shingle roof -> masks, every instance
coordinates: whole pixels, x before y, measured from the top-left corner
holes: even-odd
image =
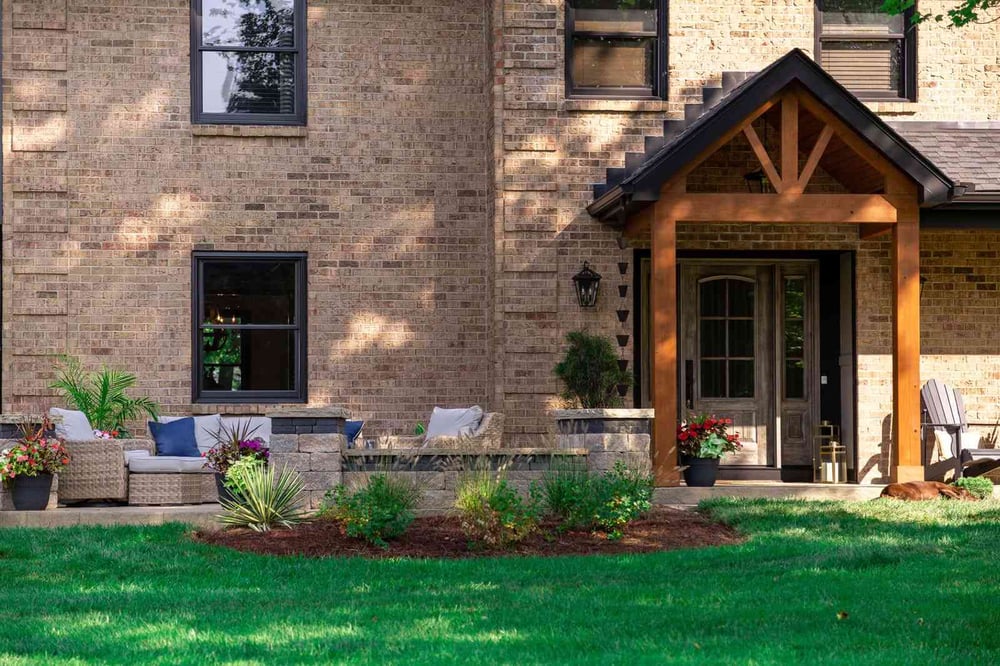
[[[888,124],[954,181],[973,185],[976,192],[1000,190],[1000,122],[966,123],[941,123],[931,122],[897,121]]]

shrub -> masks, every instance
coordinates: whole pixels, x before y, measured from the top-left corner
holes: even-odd
[[[401,536],[415,518],[415,509],[422,493],[416,483],[398,475],[380,473],[371,476],[366,485],[351,491],[344,484],[340,484],[326,493],[321,512],[343,522],[348,536],[364,539],[383,548],[388,547],[387,540]]]
[[[78,358],[62,357],[57,369],[57,377],[51,388],[59,390],[69,407],[83,412],[94,429],[126,438],[131,437],[124,425],[126,421],[137,420],[144,414],[154,419],[158,418],[159,406],[149,398],[130,398],[125,392],[136,383],[136,376],[130,373],[105,367],[95,374],[84,371]]]
[[[964,477],[957,480],[952,484],[958,487],[963,488],[978,499],[987,499],[992,497],[993,493],[993,483],[990,479],[982,477]]]
[[[589,334],[582,331],[574,331],[567,334],[566,340],[569,344],[564,357],[555,367],[555,373],[565,385],[563,397],[585,409],[618,407],[623,403],[618,390],[619,385],[624,386],[626,391],[632,384],[632,373],[621,368],[612,341],[602,336]]]
[[[546,508],[560,520],[560,529],[592,529],[606,532],[609,539],[621,539],[625,526],[650,511],[653,489],[653,479],[650,474],[629,468],[621,461],[617,461],[612,470],[600,476],[577,470],[552,470],[543,477],[541,488]]]
[[[534,496],[525,501],[507,481],[502,471],[495,473],[487,469],[480,469],[468,473],[461,479],[456,490],[456,504],[466,536],[472,541],[483,543],[491,547],[508,547],[522,540],[538,528],[539,506]]]
[[[241,491],[235,494],[232,501],[220,497],[224,513],[220,518],[222,523],[231,527],[248,527],[256,531],[267,531],[276,526],[290,527],[303,521],[307,514],[299,507],[304,484],[300,475],[293,470],[284,467],[276,474],[273,466],[255,465],[247,467],[246,471],[241,475],[243,487]]]

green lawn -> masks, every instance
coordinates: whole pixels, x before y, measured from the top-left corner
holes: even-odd
[[[312,560],[245,555],[190,542],[182,526],[0,531],[0,664],[127,663],[508,663],[901,664],[990,664],[1000,662],[1000,503],[824,503],[716,501],[707,508],[752,536],[746,545],[638,556],[428,561]]]

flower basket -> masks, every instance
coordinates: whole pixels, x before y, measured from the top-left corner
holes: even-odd
[[[721,458],[727,453],[739,451],[742,447],[738,433],[730,434],[726,431],[732,423],[730,419],[707,415],[691,416],[677,428],[677,438],[680,464],[684,467],[683,473],[686,485],[697,487],[712,487],[715,483]]]

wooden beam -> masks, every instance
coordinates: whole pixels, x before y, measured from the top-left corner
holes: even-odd
[[[689,161],[676,176],[685,177],[712,155],[735,138],[738,134],[742,132],[744,127],[749,125],[779,102],[779,97],[766,102],[750,114],[740,123],[723,133],[695,158]]]
[[[799,148],[798,150],[799,136],[798,121],[799,117],[798,104],[798,98],[794,92],[789,92],[783,96],[781,106],[781,171],[783,190],[795,187],[799,179],[798,168]]]
[[[896,223],[896,209],[892,201],[881,195],[825,194],[714,194],[682,194],[672,198],[674,220],[681,222],[795,223]],[[658,215],[653,226],[660,220]]]
[[[781,178],[761,141],[752,125],[746,125],[743,129],[744,134],[750,144],[766,175],[771,182],[775,190],[779,193],[784,192],[784,185]]]
[[[788,188],[787,192],[794,193],[803,193],[812,177],[834,133],[833,129],[829,124],[825,124],[809,155],[796,184],[792,187]]]
[[[894,481],[924,480],[924,468],[921,454],[920,421],[920,341],[919,246],[919,210],[914,199],[913,206],[899,211],[900,217],[893,230],[892,248],[893,304],[893,413],[892,426],[896,465]]]
[[[672,187],[655,205],[655,213],[652,222],[652,250],[651,295],[653,351],[651,384],[653,405],[655,414],[654,423],[652,455],[653,472],[657,486],[677,486],[680,481],[677,452],[676,431],[678,420],[677,270],[676,247],[676,220],[672,217],[673,199],[670,195],[680,195],[685,189],[683,181]]]
[[[881,236],[891,232],[895,225],[886,223],[863,223],[859,225],[859,239],[864,240],[870,240]]]
[[[835,133],[846,145],[878,171],[884,175],[890,173],[899,173],[898,169],[879,152],[858,135],[856,131],[848,126],[830,110],[807,93],[799,92],[798,97],[800,105],[817,118],[833,127]]]

